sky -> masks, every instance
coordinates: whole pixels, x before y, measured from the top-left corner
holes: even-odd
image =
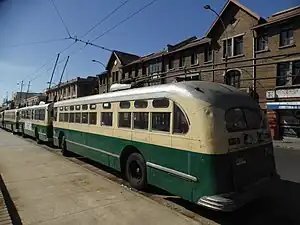
[[[40,92],[47,88],[57,55],[75,41],[65,38],[69,36],[57,13],[51,0],[0,0],[0,102],[7,94],[10,99],[13,92],[20,90],[21,80],[25,81],[23,90],[27,90],[29,80],[31,80],[30,92]],[[111,49],[128,52],[142,56],[161,50],[168,44],[173,44],[192,36],[203,37],[216,16],[211,12],[204,9],[204,5],[208,4],[219,13],[227,0],[156,0],[154,3],[116,28],[102,36],[93,43]],[[150,2],[150,0],[54,0],[55,5],[59,11],[67,28],[72,36],[80,37],[117,7],[123,3],[121,8],[82,39],[89,42],[113,27],[118,23]],[[99,64],[92,62],[93,58],[106,64],[110,56],[110,52],[91,46],[86,46],[78,41],[60,55],[59,63],[54,74],[53,85],[58,83],[67,56],[71,55],[62,81],[64,81],[77,77],[95,76],[105,69]],[[240,2],[261,16],[265,18],[276,12],[298,5],[300,0],[240,0]]]

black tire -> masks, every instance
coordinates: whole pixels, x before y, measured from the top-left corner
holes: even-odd
[[[62,136],[60,143],[61,152],[63,156],[67,156],[65,157],[71,156],[70,150],[69,152],[67,149],[66,139],[65,136]]]
[[[144,159],[141,154],[137,153],[132,153],[128,158],[126,164],[126,177],[130,185],[134,188],[138,190],[142,190],[146,188],[147,186],[147,174],[146,163]]]
[[[36,143],[39,144],[41,143],[41,139],[40,141],[39,136],[37,129],[35,131],[35,135]]]

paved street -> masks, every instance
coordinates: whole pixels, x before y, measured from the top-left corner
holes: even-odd
[[[238,225],[245,224],[265,225],[300,224],[299,214],[300,210],[300,150],[280,148],[275,149],[277,167],[283,180],[270,191],[268,196],[233,213],[220,213],[207,210],[179,199],[173,200],[158,194],[155,198],[162,198],[158,202],[141,194],[134,192],[107,178],[96,173],[61,156],[48,151],[44,148],[5,131],[0,130],[0,172],[21,219],[24,224],[146,224],[234,224]]]
[[[13,134],[0,130],[0,171],[6,186],[13,201],[17,209],[23,224],[40,224],[38,225],[55,224],[125,224],[131,225],[150,224],[197,224],[193,220],[155,202],[150,199],[129,190],[74,163],[61,156],[56,155],[17,136],[11,135]]]

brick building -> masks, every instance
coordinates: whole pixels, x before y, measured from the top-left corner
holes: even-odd
[[[90,76],[86,78],[82,78],[78,77],[69,81],[62,83],[51,88],[46,90],[47,100],[49,102],[57,101],[75,98],[91,95],[98,94],[99,92],[98,80],[97,77],[94,77]]]
[[[268,109],[274,138],[278,138],[287,135],[300,136],[300,112],[293,109],[300,108],[300,61],[300,44],[295,41],[300,39],[300,6],[288,9],[274,14],[268,18],[263,18],[237,1],[229,0],[224,6],[219,15],[202,38],[192,37],[176,44],[169,44],[162,51],[141,57],[129,54],[117,52],[112,53],[106,69],[109,82],[106,86],[116,82],[125,83],[135,82],[144,85],[153,85],[161,83],[178,82],[184,80],[200,80],[224,83],[237,87],[255,97],[263,109]],[[285,111],[281,105],[287,105]]]

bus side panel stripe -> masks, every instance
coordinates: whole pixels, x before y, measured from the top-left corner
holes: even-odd
[[[175,170],[159,165],[149,162],[147,162],[146,165],[153,168],[169,173],[180,177],[182,178],[196,182],[199,180],[195,177],[185,173],[183,173],[179,171]]]
[[[80,146],[86,148],[96,151],[103,153],[107,155],[112,156],[118,158],[119,158],[119,155],[118,155],[105,151],[104,150],[92,147],[82,144],[72,141],[71,141],[67,139],[66,140],[66,141],[72,144]]]

